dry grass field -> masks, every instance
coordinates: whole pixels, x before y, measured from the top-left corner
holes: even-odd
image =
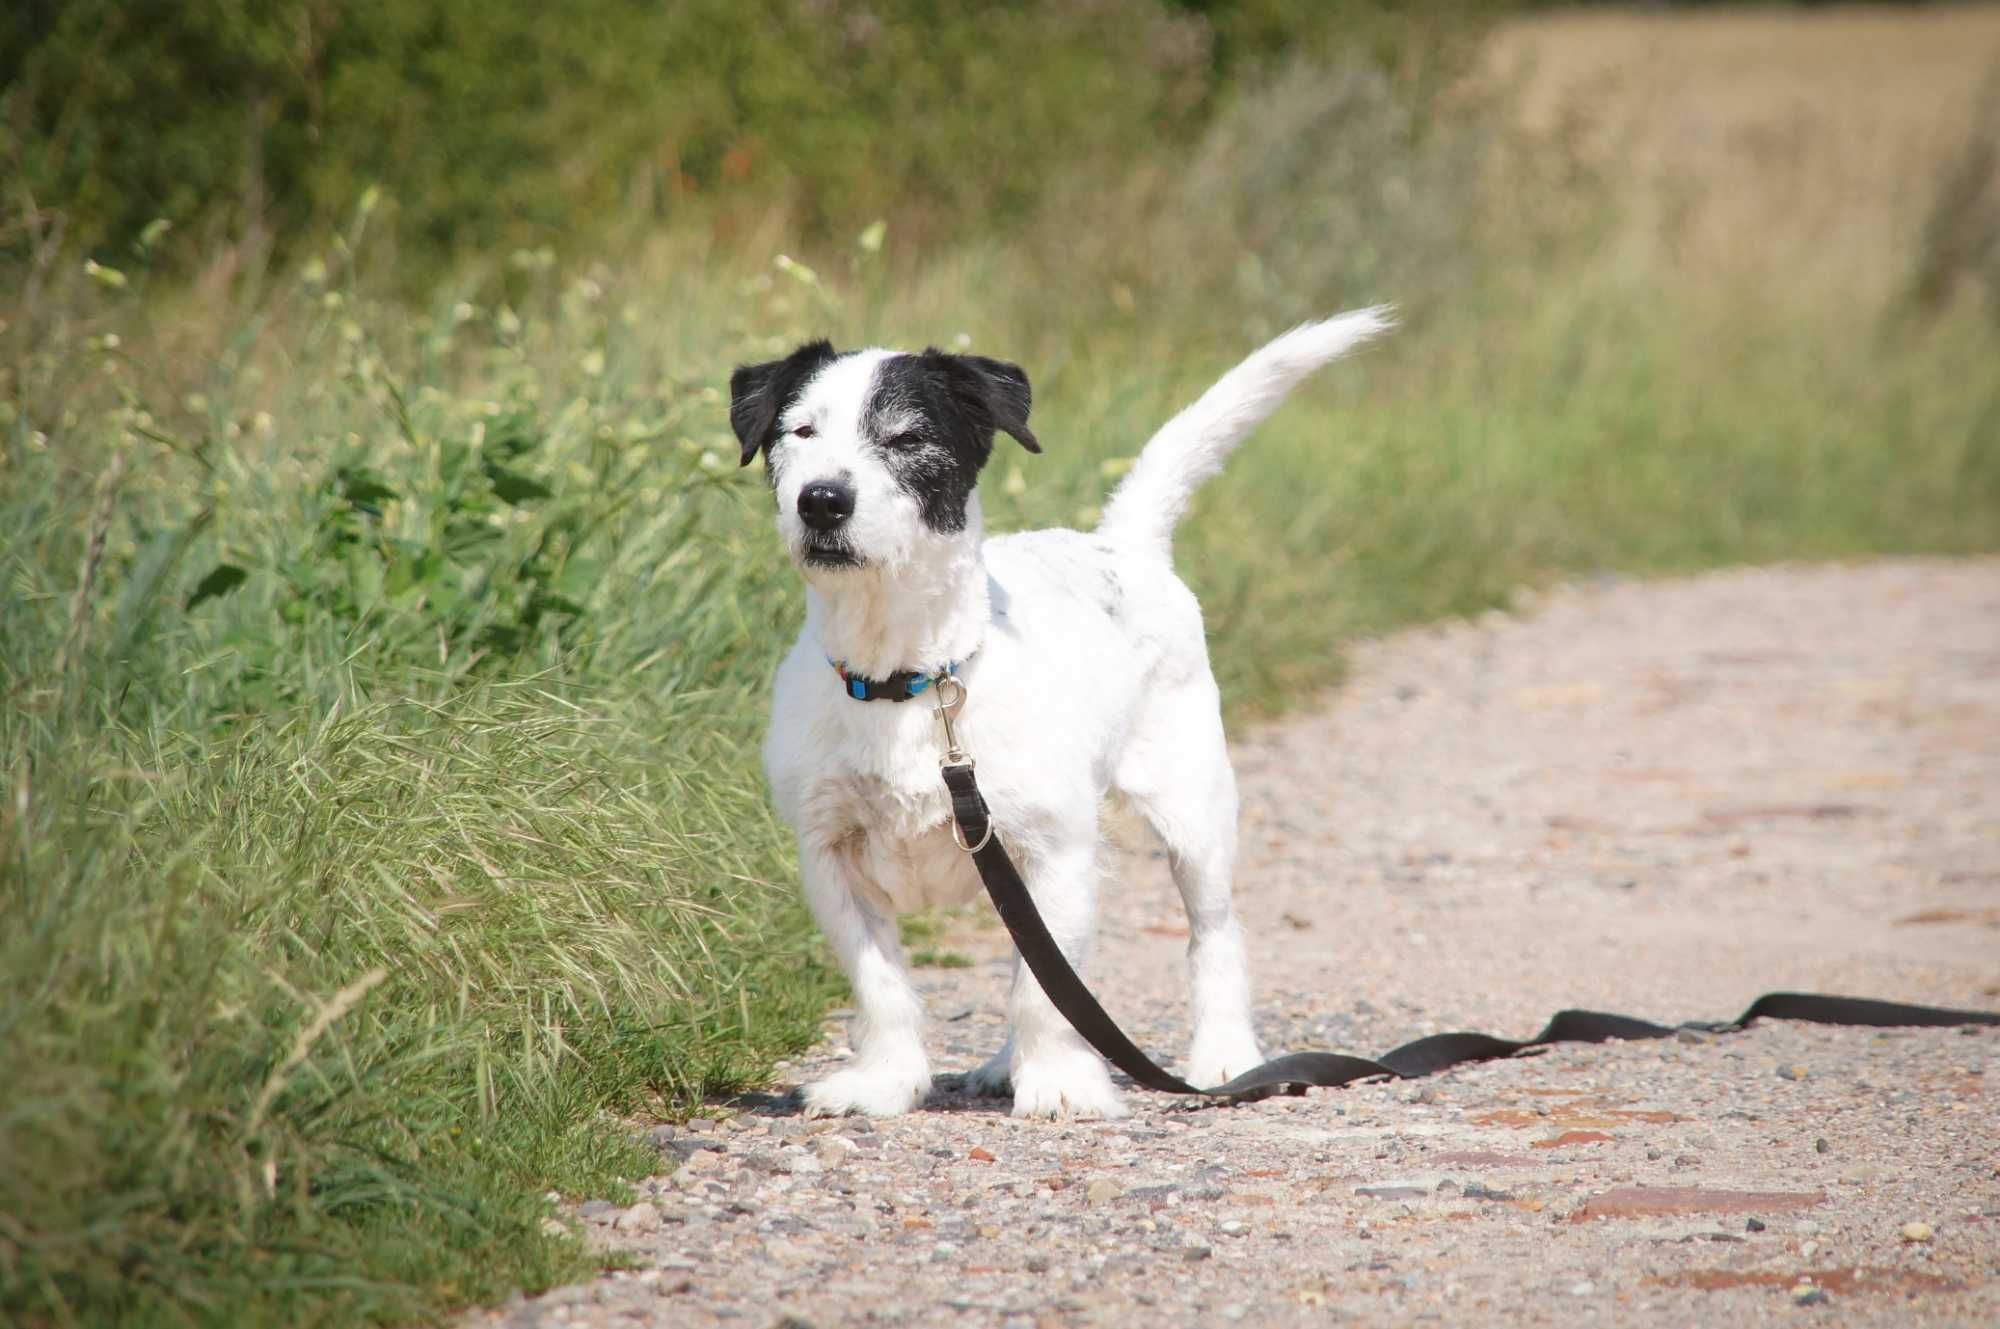
[[[1736,300],[1745,293],[1729,279],[1767,274],[1772,284],[1751,293],[1761,302],[1860,300],[1872,310],[1904,282],[1942,179],[1963,160],[1976,135],[2000,136],[2000,5],[1925,8],[1777,9],[1682,12],[1564,12],[1506,23],[1490,44],[1482,71],[1512,93],[1520,124],[1547,151],[1564,149],[1622,199],[1621,261],[1639,272],[1670,272]]]

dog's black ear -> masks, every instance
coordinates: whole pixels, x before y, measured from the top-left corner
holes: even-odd
[[[926,354],[943,362],[950,376],[954,393],[981,422],[1010,435],[1032,454],[1043,450],[1027,423],[1033,396],[1026,372],[1018,365],[982,356],[949,354],[932,350]]]
[[[774,440],[778,416],[812,375],[838,356],[827,340],[803,344],[782,360],[738,367],[731,376],[730,423],[741,445],[740,465],[745,466]]]

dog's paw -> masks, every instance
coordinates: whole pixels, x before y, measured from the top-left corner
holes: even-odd
[[[836,1116],[854,1114],[878,1117],[899,1115],[913,1109],[923,1101],[931,1086],[927,1069],[902,1067],[880,1068],[852,1067],[835,1073],[803,1088],[804,1112],[807,1117]]]
[[[1012,1085],[1011,1064],[1012,1054],[1010,1045],[967,1074],[964,1081],[966,1093],[983,1097],[1007,1097],[1011,1092]]]
[[[1265,1060],[1253,1035],[1246,1029],[1226,1035],[1198,1036],[1190,1053],[1186,1079],[1197,1087],[1208,1088],[1220,1085],[1259,1065]]]
[[[1101,1060],[1090,1052],[1072,1052],[1025,1062],[1013,1077],[1014,1098],[1011,1115],[1021,1118],[1076,1118],[1117,1119],[1130,1114]]]

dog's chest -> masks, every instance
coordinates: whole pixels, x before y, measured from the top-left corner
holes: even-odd
[[[839,840],[860,876],[886,896],[898,913],[963,903],[977,893],[980,883],[969,856],[958,848],[949,829],[949,807],[941,788],[919,788],[870,774],[846,773],[825,778],[816,792],[814,811],[845,830]]]

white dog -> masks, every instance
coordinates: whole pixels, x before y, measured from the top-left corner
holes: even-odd
[[[1082,967],[1104,860],[1099,809],[1112,790],[1127,798],[1162,838],[1188,915],[1193,1035],[1185,1077],[1216,1085],[1262,1061],[1252,1026],[1244,940],[1230,903],[1238,805],[1197,601],[1171,569],[1171,535],[1193,492],[1305,376],[1388,326],[1386,310],[1367,309],[1296,329],[1257,351],[1156,433],[1110,500],[1094,533],[1050,529],[984,540],[975,483],[999,430],[1039,453],[1028,423],[1030,385],[1020,367],[977,356],[835,350],[823,340],[732,375],[731,419],[746,463],[763,451],[782,538],[806,583],[806,624],[778,671],[764,760],[778,809],[797,833],[805,897],[851,983],[860,1015],[852,1064],[805,1089],[810,1114],[899,1114],[923,1102],[930,1084],[920,1001],[900,954],[896,914],[969,900],[981,887],[971,858],[954,843],[938,759],[945,747],[932,693],[899,705],[952,672],[967,694],[955,720],[1002,838],[1059,946]],[[1016,959],[1008,1045],[968,1080],[978,1092],[1013,1092],[1014,1115],[1117,1117],[1125,1112],[1102,1061],[1069,1027]]]

